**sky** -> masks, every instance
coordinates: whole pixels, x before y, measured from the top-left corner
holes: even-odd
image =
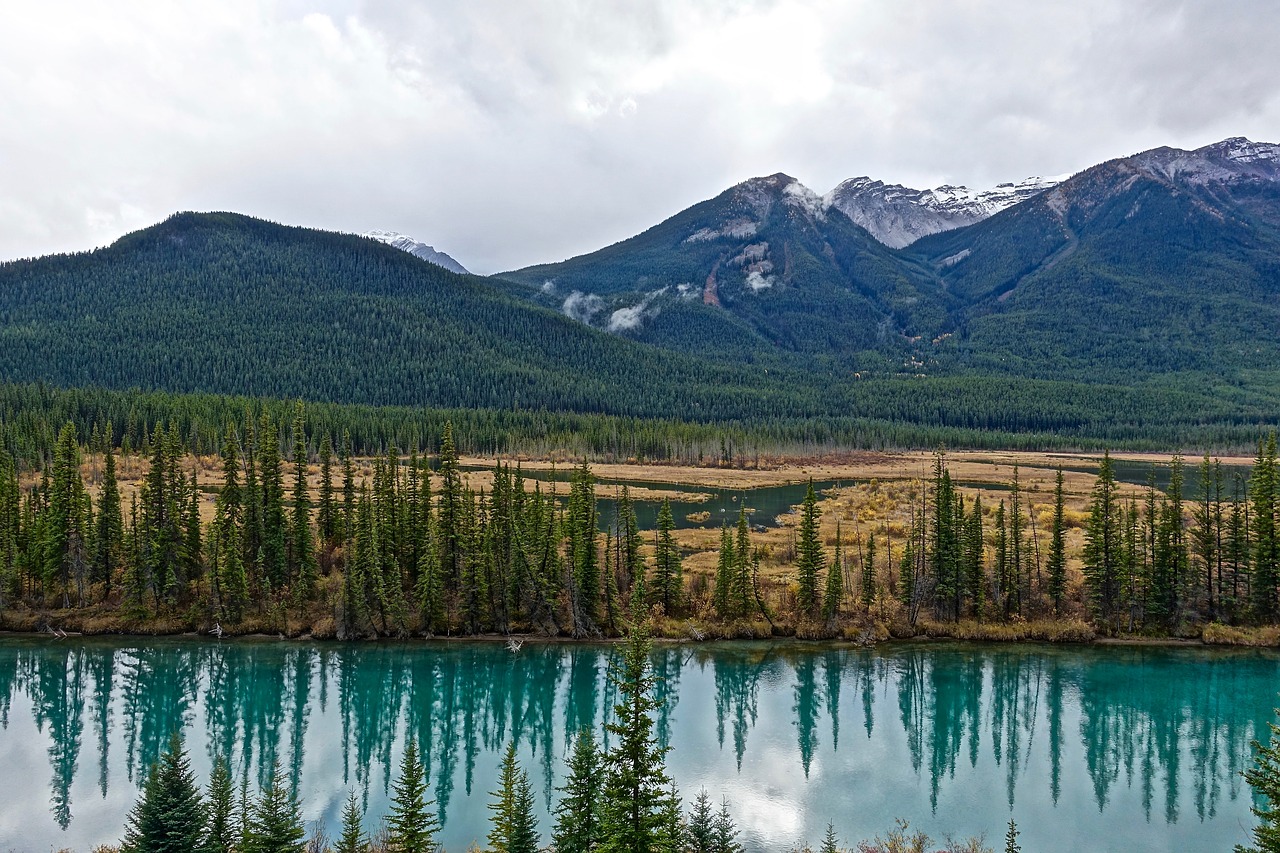
[[[1280,17],[1272,0],[954,0],[706,0],[595,0],[404,0],[395,3],[352,0],[13,0],[0,13],[0,260],[95,248],[182,210],[230,210],[286,223],[350,232],[384,229],[410,234],[484,274],[565,258],[617,242],[747,178],[785,171],[821,194],[845,178],[863,175],[920,188],[950,182],[979,188],[1034,175],[1063,174],[1162,144],[1191,149],[1232,135],[1280,143]]]

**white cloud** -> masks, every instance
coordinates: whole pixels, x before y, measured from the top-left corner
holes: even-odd
[[[1189,4],[1175,0],[933,3],[818,0],[649,0],[637,4],[517,3],[489,0],[388,3],[353,0],[232,0],[211,4],[53,0],[7,8],[0,32],[0,258],[92,247],[180,209],[230,209],[292,223],[360,232],[379,226],[417,235],[482,273],[559,259],[622,239],[747,177],[784,171],[819,189],[859,173],[924,187],[946,182],[983,186],[1036,174],[1057,174],[1159,144],[1194,146],[1232,135],[1280,141],[1279,18],[1266,0]]]

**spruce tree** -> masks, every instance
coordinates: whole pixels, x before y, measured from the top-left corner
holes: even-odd
[[[498,790],[490,793],[494,799],[489,806],[491,813],[491,830],[488,836],[491,853],[537,853],[539,841],[533,809],[533,799],[532,788],[527,775],[520,767],[516,757],[515,740],[509,743],[501,766]]]
[[[703,788],[695,800],[687,821],[687,828],[686,832],[690,853],[714,853],[715,847],[715,817],[708,792]]]
[[[113,579],[120,567],[124,535],[121,498],[118,486],[115,457],[108,441],[105,455],[103,481],[98,507],[94,553],[91,580],[104,585],[103,600],[110,598]]]
[[[829,822],[827,826],[823,841],[819,849],[819,853],[842,853],[841,849],[839,846],[833,823]]]
[[[399,777],[393,784],[393,793],[391,809],[386,819],[388,853],[434,853],[436,848],[435,835],[440,829],[439,821],[431,807],[435,804],[426,797],[427,783],[424,769],[419,759],[416,740],[410,738],[400,765]]]
[[[669,500],[663,500],[658,513],[655,547],[653,579],[650,594],[653,601],[662,605],[665,615],[676,616],[682,605],[683,569],[679,548],[674,539],[674,520]]]
[[[1280,528],[1277,524],[1277,496],[1280,491],[1280,471],[1277,459],[1277,436],[1272,432],[1267,439],[1259,444],[1258,456],[1249,479],[1250,511],[1253,527],[1253,554],[1251,578],[1252,608],[1255,616],[1261,620],[1272,620],[1280,611],[1280,588]]]
[[[609,676],[621,697],[614,707],[614,720],[606,727],[618,740],[606,756],[604,782],[601,794],[602,853],[649,853],[666,850],[668,794],[669,779],[664,771],[667,748],[659,745],[655,734],[653,716],[662,704],[654,695],[656,683],[649,660],[650,644],[647,628],[636,620],[621,651],[621,660]]]
[[[121,853],[190,853],[201,849],[205,834],[205,808],[179,736],[175,731],[159,763],[151,767],[140,799],[129,816],[124,839],[121,844]]]
[[[307,478],[308,460],[304,420],[302,408],[299,403],[293,424],[293,465],[294,469],[293,510],[290,522],[290,549],[293,565],[292,569],[293,597],[300,602],[309,600],[314,591],[318,570],[315,549],[311,529],[310,502]]]
[[[736,841],[738,831],[732,817],[727,799],[722,799],[721,807],[716,816],[714,824],[715,836],[714,853],[743,853],[744,847]]]
[[[1256,799],[1263,801],[1250,808],[1259,823],[1252,831],[1255,847],[1236,846],[1235,853],[1280,853],[1280,726],[1273,722],[1269,724],[1270,739],[1266,746],[1254,740],[1255,766],[1242,773],[1253,790]]]
[[[750,543],[750,535],[745,506],[740,508],[737,523],[729,597],[731,602],[730,609],[740,616],[746,618],[754,618],[761,610],[756,597],[755,580],[755,562]]]
[[[712,602],[718,618],[728,621],[736,616],[736,609],[731,603],[731,589],[733,581],[735,558],[735,546],[727,524],[722,527],[716,572],[714,578]]]
[[[1011,819],[1008,824],[1007,831],[1005,837],[1005,853],[1020,853],[1021,849],[1020,845],[1018,845],[1017,840],[1019,833],[1015,821]]]
[[[262,538],[260,558],[260,568],[263,581],[271,591],[280,591],[288,583],[288,569],[286,555],[286,523],[283,502],[284,485],[278,432],[274,423],[264,414],[260,424],[260,465],[262,516]]]
[[[267,785],[246,815],[241,853],[303,853],[306,849],[306,835],[302,822],[299,804],[278,761]]]
[[[362,828],[363,811],[353,790],[343,808],[340,834],[332,853],[368,853],[369,849],[368,839]]]
[[[824,557],[819,536],[819,521],[816,496],[811,477],[802,506],[797,551],[797,602],[801,614],[806,617],[813,617],[817,615],[819,578],[824,569]]]
[[[1063,596],[1065,592],[1066,567],[1065,546],[1065,508],[1063,471],[1060,466],[1056,472],[1053,515],[1051,523],[1050,546],[1047,564],[1048,590],[1052,602],[1055,615],[1061,613]]]
[[[241,841],[235,806],[235,790],[227,760],[220,753],[214,760],[207,789],[208,804],[207,809],[207,829],[204,849],[205,853],[233,853],[239,846]]]
[[[1084,572],[1090,598],[1096,613],[1104,620],[1110,619],[1115,609],[1119,590],[1119,572],[1121,553],[1121,514],[1117,497],[1117,489],[1109,452],[1105,452],[1091,498],[1089,518],[1086,529],[1086,543],[1084,551]]]
[[[876,590],[876,540],[874,532],[869,535],[865,555],[861,566],[860,587],[860,601],[864,609],[869,613],[875,598]]]
[[[557,853],[589,853],[597,848],[602,839],[599,787],[602,768],[602,758],[594,737],[588,729],[582,729],[577,733],[564,786],[559,788],[561,798],[555,809],[555,824],[551,840]]]
[[[317,511],[317,525],[321,543],[326,546],[331,546],[338,540],[339,522],[335,500],[333,478],[333,458],[334,452],[331,436],[327,433],[322,437],[318,453],[320,464],[320,474],[319,495]]]
[[[824,618],[829,624],[833,624],[837,618],[844,596],[844,588],[843,583],[844,575],[842,537],[841,526],[838,519],[837,524],[835,553],[833,561],[826,574],[822,613]]]

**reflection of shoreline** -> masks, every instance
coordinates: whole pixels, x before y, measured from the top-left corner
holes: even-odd
[[[865,786],[904,785],[901,812],[922,815],[954,801],[956,787],[981,770],[995,811],[1063,797],[1089,798],[1105,824],[1138,818],[1171,824],[1244,816],[1249,795],[1235,775],[1250,763],[1249,740],[1265,734],[1280,663],[1272,653],[1127,645],[1104,648],[902,641],[873,649],[790,640],[662,645],[654,649],[655,672],[667,701],[655,727],[664,743],[678,743],[673,774],[737,786],[785,785],[788,798],[826,822],[825,789],[845,797],[882,796]],[[50,640],[0,641],[0,747],[48,760],[52,782],[10,791],[12,805],[74,825],[76,805],[124,789],[130,802],[147,766],[162,750],[174,721],[182,721],[192,755],[229,754],[238,777],[258,781],[276,759],[322,815],[351,788],[380,803],[406,736],[430,745],[431,791],[457,835],[476,834],[470,822],[483,807],[501,748],[514,736],[540,788],[553,790],[568,739],[582,726],[600,732],[615,698],[605,677],[614,648],[609,644],[553,643],[527,645],[515,654],[490,639],[350,643],[286,642],[263,637],[217,643],[199,638]],[[67,846],[52,836],[22,842],[19,847]],[[767,778],[757,775],[764,754],[776,759]],[[855,789],[847,775],[875,770]],[[1128,795],[1145,791],[1138,807]]]

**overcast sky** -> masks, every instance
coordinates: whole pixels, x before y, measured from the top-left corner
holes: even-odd
[[[558,260],[623,239],[745,178],[784,170],[820,193],[857,174],[922,187],[947,182],[976,186],[1078,170],[1105,159],[1164,144],[1190,148],[1233,135],[1280,142],[1280,15],[1273,0],[1071,0],[1065,3],[1018,0],[761,0],[757,2],[466,0],[380,3],[339,0],[119,0],[24,0],[0,11],[0,259],[93,248],[180,210],[232,210],[288,223],[346,231],[394,229],[428,242],[481,273]]]

